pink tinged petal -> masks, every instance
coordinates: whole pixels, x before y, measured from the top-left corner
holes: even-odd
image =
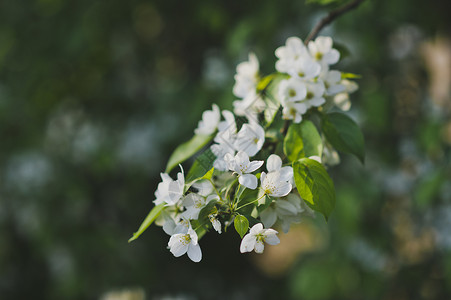
[[[254,161],[250,162],[246,172],[249,173],[253,172],[260,168],[264,163],[264,161]]]
[[[260,218],[265,226],[265,227],[269,227],[274,225],[277,219],[277,215],[274,209],[272,208],[267,208],[267,209],[261,212],[260,214]]]
[[[276,233],[272,233],[272,232],[266,236],[265,241],[267,244],[272,245],[276,245],[280,243],[280,240],[277,235],[277,231],[274,232]]]
[[[250,189],[256,189],[258,185],[258,181],[256,176],[252,174],[244,174],[239,177],[239,183],[244,186]]]
[[[266,167],[269,173],[270,172],[274,172],[280,170],[282,165],[282,161],[280,157],[278,155],[274,154],[273,154],[268,157]]]
[[[263,253],[264,249],[264,245],[262,241],[257,241],[255,245],[255,252],[260,254]]]
[[[188,251],[189,245],[182,242],[181,240],[184,239],[184,234],[176,234],[172,236],[171,237],[168,244],[169,248],[170,246],[170,251],[175,257],[179,257],[186,253]]]
[[[250,234],[255,236],[256,234],[260,233],[263,229],[263,225],[260,223],[258,223],[254,225],[250,230]]]
[[[241,242],[240,247],[240,251],[241,253],[250,252],[254,249],[256,241],[255,237],[253,235],[249,234],[247,234],[243,239]]]
[[[190,244],[188,249],[187,252],[188,257],[194,262],[199,262],[202,258],[202,253],[199,244],[193,245],[195,244]]]

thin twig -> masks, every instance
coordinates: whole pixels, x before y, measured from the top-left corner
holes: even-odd
[[[325,26],[329,24],[338,17],[343,14],[359,6],[364,0],[354,0],[341,7],[337,8],[337,9],[332,11],[325,17],[319,21],[316,25],[311,31],[307,37],[304,42],[305,45],[307,45],[309,41],[316,37],[316,36]]]

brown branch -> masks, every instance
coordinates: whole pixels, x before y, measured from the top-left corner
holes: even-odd
[[[364,0],[354,0],[341,7],[337,8],[337,9],[332,11],[325,17],[319,21],[311,31],[307,37],[304,42],[305,45],[307,45],[309,41],[316,37],[316,36],[323,28],[341,15],[359,6]]]

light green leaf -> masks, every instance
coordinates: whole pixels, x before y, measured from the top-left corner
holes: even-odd
[[[353,154],[359,158],[362,163],[364,162],[364,137],[358,125],[349,117],[341,113],[331,113],[323,116],[321,124],[322,130],[328,141],[335,149],[347,153]]]
[[[362,77],[362,76],[358,74],[350,73],[341,72],[341,78],[344,79],[358,79]]]
[[[246,217],[245,217],[242,215],[237,215],[234,220],[234,226],[241,238],[247,233],[249,226],[249,222]]]
[[[176,166],[192,156],[201,149],[209,142],[214,138],[214,134],[210,135],[196,135],[190,140],[178,146],[170,157],[166,167],[165,173],[168,173]]]
[[[137,232],[133,233],[133,235],[128,241],[129,243],[135,240],[150,226],[161,213],[164,208],[165,202],[154,207],[153,208],[149,213],[145,219],[140,226]]]
[[[304,157],[317,156],[321,157],[323,148],[321,137],[318,132],[315,126],[310,120],[305,120],[298,124],[292,124],[289,128],[285,137],[283,146],[285,155],[287,156],[290,161],[295,161],[299,159]]]
[[[312,209],[323,214],[327,220],[335,205],[335,191],[333,182],[322,164],[314,160],[306,158],[303,158],[293,163],[293,168],[295,183],[298,191],[300,195]]]

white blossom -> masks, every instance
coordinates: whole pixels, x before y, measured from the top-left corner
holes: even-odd
[[[318,107],[325,103],[326,101],[324,97],[325,89],[324,83],[321,81],[317,81],[319,82],[307,82],[306,85],[307,91],[306,98],[306,102],[309,108],[312,107]]]
[[[336,94],[333,99],[334,104],[343,111],[347,111],[349,110],[351,106],[351,102],[349,96],[349,94],[354,92],[359,89],[358,88],[358,84],[356,82],[345,79],[341,79],[340,85],[342,85],[345,87],[345,91],[340,93]]]
[[[221,121],[218,126],[218,132],[214,140],[215,144],[213,144],[210,148],[216,158],[213,164],[214,168],[220,171],[227,171],[227,165],[224,160],[224,156],[228,153],[235,154],[235,144],[237,132],[236,131],[236,126],[235,119],[233,115],[230,111],[224,110],[222,113],[226,121]]]
[[[265,139],[265,132],[263,128],[259,124],[255,123],[251,123],[249,124],[244,124],[238,133],[235,143],[235,148],[239,151],[243,151],[247,153],[251,157],[258,153],[262,147],[264,143]]]
[[[277,70],[282,73],[288,73],[292,69],[295,62],[301,58],[307,57],[309,55],[307,50],[303,43],[299,38],[295,37],[291,37],[286,40],[286,44],[276,49],[275,54],[278,59],[275,66]]]
[[[283,113],[283,119],[288,120],[293,120],[294,123],[300,123],[302,120],[303,113],[304,115],[307,110],[307,106],[306,103],[290,102],[288,102],[284,103],[283,108],[282,115]]]
[[[258,82],[259,61],[254,53],[249,53],[249,60],[241,63],[237,65],[236,71],[237,71],[236,75],[234,76],[235,80],[235,84],[233,88],[233,94],[240,98],[245,98],[250,91],[255,90]]]
[[[311,79],[318,76],[320,74],[321,70],[321,65],[313,60],[308,56],[304,56],[306,57],[301,58],[294,62],[292,66],[287,73],[291,75],[293,77],[297,77],[304,80]]]
[[[158,205],[162,203],[166,203],[166,205],[173,205],[177,204],[180,199],[183,197],[185,181],[184,177],[183,168],[177,175],[177,180],[173,180],[169,175],[165,173],[161,173],[162,182],[160,182],[157,189],[155,193],[156,200],[154,200],[154,204]]]
[[[239,116],[246,116],[250,123],[254,122],[258,122],[258,114],[264,111],[266,107],[266,104],[262,98],[255,89],[249,92],[242,100],[237,100],[233,102],[234,109],[234,113]]]
[[[274,225],[278,219],[281,224],[283,230],[285,233],[289,230],[291,223],[298,223],[300,220],[301,213],[305,211],[301,204],[303,201],[296,193],[291,193],[286,196],[282,198],[275,199],[268,208],[261,212],[260,217],[265,227],[270,227]]]
[[[200,247],[198,243],[198,237],[195,231],[190,227],[187,233],[180,233],[172,235],[168,243],[168,247],[170,248],[170,252],[176,257],[179,257],[187,253],[190,259],[195,262],[199,262],[202,257],[202,253]]]
[[[273,154],[268,158],[266,166],[268,171],[268,175],[264,172],[261,173],[261,188],[265,194],[276,198],[285,196],[291,192],[292,186],[291,182],[293,179],[293,170],[291,166],[282,167],[282,161],[280,157],[275,154]]]
[[[208,215],[209,219],[212,224],[213,228],[220,234],[222,233],[221,227],[221,223],[220,222],[217,218],[217,214],[212,214]]]
[[[320,75],[320,77],[324,83],[326,90],[325,94],[328,96],[331,96],[345,91],[345,86],[341,84],[341,74],[339,71],[333,70],[324,70]]]
[[[204,208],[211,200],[218,199],[218,195],[209,195],[208,197],[204,197],[198,194],[194,193],[190,193],[184,198],[182,203],[186,210],[180,215],[184,218],[191,220],[197,220],[200,212],[202,208]]]
[[[240,253],[250,252],[255,249],[255,253],[263,253],[264,249],[264,242],[270,245],[276,245],[281,242],[277,236],[278,232],[273,229],[264,229],[262,224],[258,223],[250,229],[250,233],[245,236],[242,240],[240,247]]]
[[[209,135],[216,131],[218,125],[220,120],[220,112],[219,107],[215,104],[212,105],[212,110],[208,110],[203,112],[201,121],[199,121],[198,126],[195,130],[195,134],[200,135]]]
[[[250,161],[247,153],[243,151],[239,151],[234,157],[230,154],[226,154],[225,158],[224,158],[228,165],[228,169],[237,173],[239,177],[238,180],[240,184],[250,189],[254,189],[257,188],[258,182],[257,177],[251,173],[255,171],[263,165],[264,161]]]
[[[280,82],[278,88],[278,95],[282,102],[282,105],[285,105],[286,102],[298,102],[305,99],[307,94],[307,89],[305,83],[301,79],[294,77],[289,78],[291,79],[285,79]]]
[[[340,57],[340,53],[335,49],[332,48],[333,42],[332,38],[323,36],[318,36],[315,40],[308,43],[308,47],[310,54],[312,58],[324,65],[331,65],[337,63]]]

